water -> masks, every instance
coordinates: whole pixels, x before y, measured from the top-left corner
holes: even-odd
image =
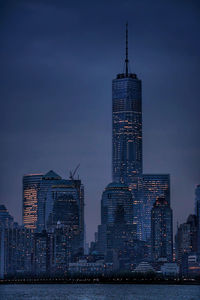
[[[0,299],[3,300],[70,300],[139,300],[200,300],[200,286],[194,285],[183,285],[179,286],[175,285],[148,285],[126,284],[55,284],[27,284],[23,285],[21,284],[17,285],[11,284],[13,285],[0,285]]]

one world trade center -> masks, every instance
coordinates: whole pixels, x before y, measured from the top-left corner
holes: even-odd
[[[117,75],[116,78],[112,82],[112,176],[114,182],[121,182],[127,184],[130,188],[132,192],[134,208],[133,215],[133,223],[137,224],[137,230],[138,238],[141,238],[141,192],[142,162],[142,105],[141,84],[141,80],[138,79],[136,74],[129,72],[128,45],[128,25],[126,25],[126,45],[125,68],[125,72]]]

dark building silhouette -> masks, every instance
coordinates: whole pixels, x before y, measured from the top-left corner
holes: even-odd
[[[195,191],[195,213],[197,217],[197,250],[200,258],[200,185],[197,185]]]
[[[69,231],[73,231],[74,245],[73,243],[74,248],[74,252],[80,253],[84,251],[84,193],[83,186],[80,180],[61,180],[59,184],[51,186],[51,194],[53,201],[53,206],[52,211],[49,215],[47,226],[48,230],[51,231],[59,224],[68,229]]]
[[[151,211],[151,232],[152,254],[152,260],[154,261],[158,261],[164,259],[165,259],[169,262],[172,261],[173,255],[173,238],[172,215],[172,210],[168,201],[163,197],[158,197],[155,202]]]
[[[101,204],[101,224],[112,224],[116,223],[133,224],[133,206],[132,195],[127,185],[126,185],[122,183],[117,183],[113,182],[115,183],[110,183],[105,189],[102,195]]]
[[[129,253],[133,249],[133,245],[136,239],[137,229],[136,224],[133,224],[133,207],[132,194],[129,188],[126,184],[122,183],[118,183],[114,182],[109,184],[105,189],[102,195],[101,206],[101,224],[98,228],[98,234],[97,249],[98,253],[105,256],[105,261],[110,263],[111,262],[118,268],[123,268],[122,260],[124,262],[130,259]]]
[[[14,221],[12,216],[9,213],[6,207],[4,206],[6,205],[0,205],[0,228],[4,228],[3,227],[7,228],[11,226],[12,226]]]
[[[33,254],[33,247],[34,235],[32,229],[28,229],[22,226],[20,226],[15,223],[13,226],[7,227],[3,229],[0,233],[0,237],[1,243],[0,242],[1,270],[1,277],[8,276],[14,276],[17,274],[31,274],[32,270]]]
[[[58,223],[53,233],[53,252],[54,254],[52,264],[52,273],[61,274],[63,275],[68,273],[67,272],[68,268],[68,264],[74,260],[79,253],[77,253],[77,249],[75,233],[73,229],[69,226],[64,226],[59,223]]]
[[[53,254],[53,238],[52,234],[49,233],[44,230],[44,231],[39,233],[35,233],[34,238],[34,245],[33,272],[39,276],[41,276],[45,274],[50,274],[52,266]]]
[[[195,215],[189,215],[189,216],[186,222],[182,224],[177,228],[177,232],[175,238],[175,242],[176,258],[178,265],[179,263],[181,273],[185,275],[187,275],[188,271],[188,259],[189,255],[196,254],[197,254],[197,231],[198,227],[197,216]]]
[[[40,184],[40,188],[38,194],[38,209],[37,216],[38,214],[37,223],[37,232],[42,232],[42,231],[47,229],[47,223],[49,215],[52,211],[53,207],[52,186],[57,186],[55,185],[61,184],[62,180],[61,176],[60,176],[52,170],[51,170],[44,175],[43,174]]]

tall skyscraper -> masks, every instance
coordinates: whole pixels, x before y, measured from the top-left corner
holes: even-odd
[[[54,202],[53,203],[52,190],[52,186],[57,186],[55,185],[61,184],[62,178],[56,173],[52,170],[51,170],[44,175],[43,175],[41,180],[39,193],[38,194],[38,211],[37,216],[38,214],[37,223],[37,232],[41,232],[46,229],[46,226],[49,215],[52,211]]]
[[[48,223],[51,226],[55,226],[55,228],[58,222],[59,222],[65,226],[69,226],[79,228],[79,199],[77,191],[74,187],[69,184],[68,184],[67,180],[63,181],[62,186],[61,184],[56,186],[56,185],[52,187],[52,197],[54,201],[53,207],[52,211],[49,216]]]
[[[126,184],[119,182],[114,182],[109,184],[105,189],[102,195],[101,206],[101,224],[98,228],[98,252],[106,256],[107,257],[110,250],[115,252],[117,257],[119,258],[123,251],[127,253],[128,249],[133,249],[134,240],[136,239],[136,226],[133,222],[133,207],[132,194],[129,188]]]
[[[142,191],[143,189],[142,196],[142,240],[147,241],[151,236],[151,210],[157,198],[158,197],[163,196],[170,204],[170,175],[168,174],[143,174],[142,179]]]
[[[155,202],[152,209],[151,214],[151,231],[152,253],[152,259],[155,261],[159,261],[159,259],[165,259],[170,262],[171,260],[172,262],[173,252],[173,238],[172,215],[172,209],[171,209],[168,201],[163,197],[158,197]]]
[[[38,194],[40,189],[40,185],[43,174],[31,174],[23,176],[23,223],[25,227],[26,228],[35,230],[37,225],[38,211]]]
[[[129,185],[132,189],[134,208],[134,221],[138,226],[138,234],[141,238],[141,213],[140,215],[141,204],[140,189],[142,169],[142,105],[141,82],[134,73],[129,73],[128,44],[128,28],[126,24],[126,49],[125,68],[125,72],[117,75],[116,79],[112,80],[112,172],[113,182],[121,182]]]

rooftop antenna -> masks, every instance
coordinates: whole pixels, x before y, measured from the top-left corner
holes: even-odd
[[[128,62],[129,64],[128,55],[128,21],[126,24],[126,56],[125,60],[126,70],[126,77],[128,77]]]

